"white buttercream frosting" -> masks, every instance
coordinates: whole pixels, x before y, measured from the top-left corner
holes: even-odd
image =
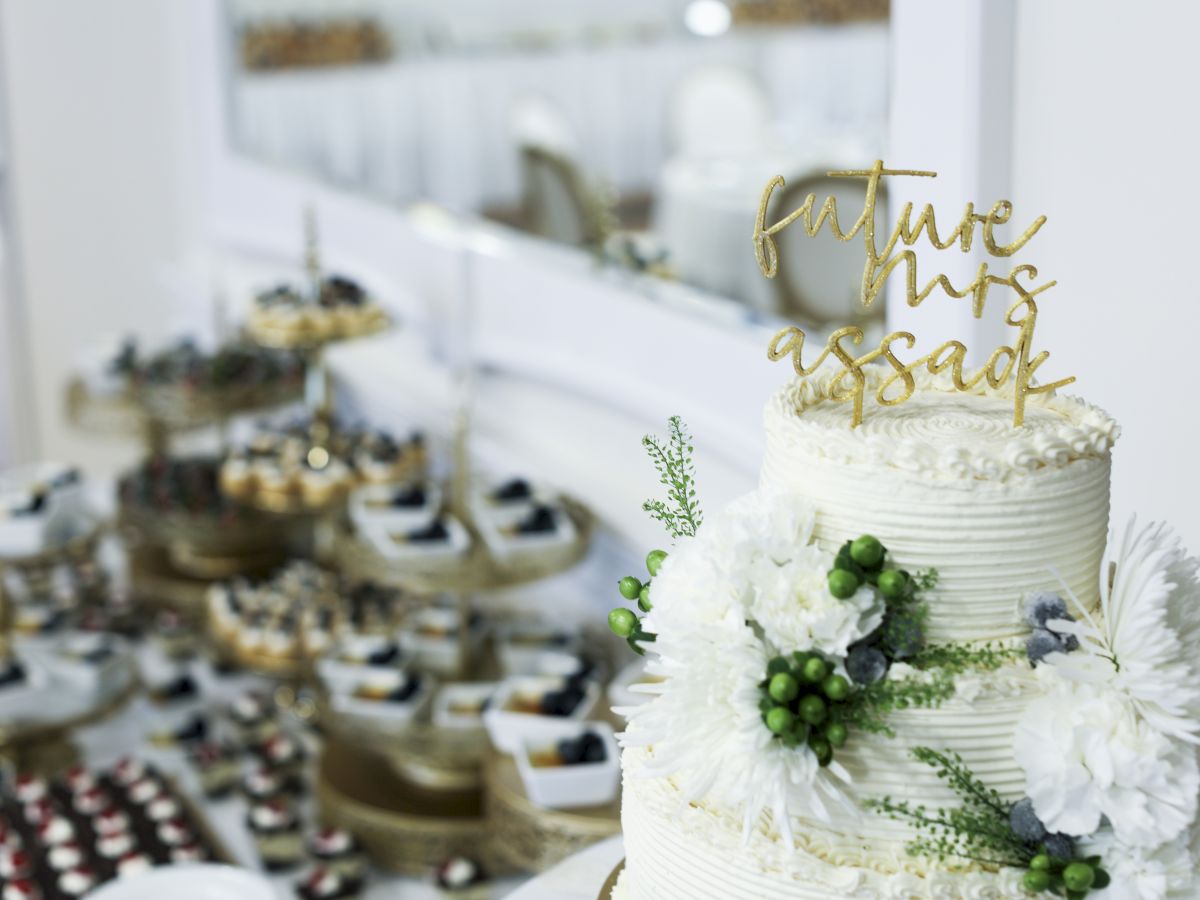
[[[851,430],[849,405],[830,400],[832,375],[822,374],[794,381],[770,400],[765,411],[766,447],[761,477],[763,487],[792,491],[817,507],[816,540],[831,547],[868,532],[880,538],[900,564],[910,570],[937,568],[941,581],[930,597],[929,637],[934,640],[989,640],[1024,633],[1017,600],[1028,591],[1057,589],[1059,575],[1084,602],[1095,602],[1109,513],[1110,448],[1119,431],[1114,421],[1098,409],[1071,397],[1038,394],[1028,398],[1024,426],[1012,426],[1012,397],[982,389],[969,393],[954,391],[947,377],[917,375],[917,390],[908,402],[894,407],[865,404],[863,424]],[[867,382],[875,387],[884,376],[872,370]]]

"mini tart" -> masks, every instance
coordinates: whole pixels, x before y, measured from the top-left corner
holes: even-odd
[[[91,817],[97,815],[111,805],[111,800],[106,792],[96,787],[92,787],[75,794],[73,804],[76,811],[82,815]]]
[[[158,840],[168,847],[182,846],[195,842],[195,836],[188,822],[180,816],[160,822],[155,831]]]
[[[92,819],[91,824],[93,829],[99,837],[122,834],[129,830],[130,822],[128,815],[124,811],[114,808],[109,808]]]
[[[485,872],[474,860],[464,857],[451,857],[440,864],[434,871],[434,883],[443,896],[449,900],[482,900],[490,895],[490,889]]]
[[[42,821],[37,828],[38,838],[42,845],[48,847],[73,842],[76,836],[75,827],[69,819],[61,815],[55,815]]]
[[[57,888],[62,895],[67,898],[82,898],[98,884],[98,878],[94,870],[85,866],[77,866],[61,873],[57,880]]]
[[[254,804],[247,814],[247,825],[254,838],[260,856],[266,869],[273,871],[286,869],[298,864],[303,854],[303,841],[299,820],[291,806],[280,799]]]
[[[163,787],[157,778],[152,776],[146,776],[132,783],[127,787],[127,796],[131,803],[141,806],[145,806],[163,794]]]
[[[262,766],[246,774],[241,783],[242,792],[251,803],[263,802],[282,797],[287,791],[287,782],[283,774],[267,767]]]
[[[360,877],[348,876],[330,868],[318,867],[296,886],[297,896],[303,900],[351,900],[360,896],[364,880]]]
[[[220,488],[226,495],[239,499],[245,499],[253,493],[256,485],[256,478],[252,464],[248,459],[241,457],[231,457],[222,464],[219,475]]]
[[[25,774],[18,776],[14,785],[13,793],[17,801],[22,805],[35,803],[47,797],[48,787],[46,781],[38,777]]]
[[[99,836],[96,841],[95,849],[98,854],[105,859],[112,860],[118,860],[134,850],[135,844],[133,837],[127,830]]]
[[[80,765],[76,765],[67,771],[62,779],[72,794],[77,797],[96,787],[97,779],[91,771]]]
[[[11,881],[29,877],[33,873],[34,861],[32,854],[22,849],[0,850],[0,879]]]
[[[302,743],[296,738],[286,733],[280,732],[264,742],[259,752],[265,766],[285,776],[298,773],[304,763],[306,755]]]
[[[46,854],[46,861],[53,870],[60,872],[72,869],[84,864],[86,858],[82,848],[76,841],[69,841],[50,848]]]
[[[310,858],[321,868],[332,871],[347,878],[360,879],[364,877],[366,867],[365,860],[361,847],[353,835],[343,829],[333,828],[323,828],[309,836],[306,847]]]
[[[148,769],[146,765],[138,759],[130,757],[123,757],[113,767],[110,774],[113,782],[122,787],[127,787],[146,776]]]
[[[208,858],[208,854],[199,843],[194,840],[178,846],[171,847],[169,853],[171,863],[182,863],[203,862]]]
[[[5,884],[0,895],[0,900],[42,900],[43,894],[36,884],[31,880],[24,878],[19,878]]]
[[[181,803],[175,798],[167,794],[162,794],[145,806],[145,814],[148,820],[155,823],[159,823],[176,818],[182,813]]]
[[[123,855],[116,863],[116,870],[118,878],[127,877],[143,873],[153,868],[154,864],[150,857],[139,851],[132,851]]]
[[[22,849],[23,843],[20,833],[5,820],[0,819],[0,853],[9,852]]]

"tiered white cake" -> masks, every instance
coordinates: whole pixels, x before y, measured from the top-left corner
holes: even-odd
[[[1013,428],[1011,394],[955,392],[947,379],[919,376],[917,394],[901,406],[870,406],[860,427],[850,429],[848,405],[830,401],[831,377],[820,374],[796,381],[771,399],[765,412],[766,446],[760,490],[790,492],[815,507],[815,542],[828,551],[864,533],[877,536],[895,559],[911,570],[936,569],[941,578],[928,596],[927,640],[1020,646],[1030,631],[1021,603],[1030,591],[1071,591],[1088,610],[1097,608],[1109,510],[1110,451],[1119,429],[1105,413],[1076,399],[1045,394],[1029,400],[1024,427]],[[790,840],[765,811],[744,831],[743,810],[726,808],[710,797],[688,798],[680,788],[680,772],[664,774],[653,743],[638,739],[647,717],[634,716],[625,745],[623,823],[627,862],[614,897],[641,900],[763,898],[1025,897],[1019,869],[933,863],[907,854],[904,844],[913,834],[907,825],[872,813],[830,806],[826,817],[792,815]],[[855,733],[836,757],[850,777],[855,798],[890,796],[934,807],[954,805],[956,797],[929,767],[910,758],[909,749],[919,744],[956,751],[980,778],[1010,802],[1026,794],[1025,776],[1014,755],[1014,729],[1031,700],[1045,691],[1038,672],[1022,657],[995,671],[960,675],[954,696],[936,708],[899,710],[888,716],[896,736]]]

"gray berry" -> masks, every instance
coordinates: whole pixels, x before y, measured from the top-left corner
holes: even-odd
[[[1044,659],[1048,654],[1056,652],[1065,652],[1064,644],[1057,635],[1043,628],[1036,628],[1026,641],[1026,649],[1030,662],[1035,665]]]
[[[1014,833],[1022,840],[1033,843],[1041,842],[1047,836],[1047,830],[1034,811],[1031,798],[1025,797],[1015,804],[1010,813],[1010,825]]]
[[[881,643],[895,661],[909,658],[920,651],[924,643],[924,637],[921,619],[915,614],[890,612],[886,618]]]
[[[1073,860],[1075,851],[1074,842],[1070,836],[1062,833],[1048,834],[1042,842],[1047,853],[1052,857],[1062,860]]]
[[[1044,628],[1047,620],[1052,619],[1069,618],[1067,605],[1060,595],[1050,592],[1035,592],[1027,595],[1025,602],[1025,617],[1032,628]]]
[[[857,645],[850,650],[846,660],[846,670],[852,680],[858,684],[871,684],[883,678],[888,668],[888,660],[882,652],[874,647],[863,645]]]

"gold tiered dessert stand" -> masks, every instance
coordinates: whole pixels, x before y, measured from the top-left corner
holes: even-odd
[[[483,727],[461,733],[420,720],[400,728],[387,728],[337,714],[325,704],[321,720],[330,738],[319,776],[318,794],[323,816],[357,833],[381,863],[409,871],[457,848],[482,861],[492,872],[539,871],[578,850],[620,829],[616,804],[600,809],[553,811],[536,807],[527,798],[511,757],[494,754]],[[468,418],[464,410],[457,416],[453,474],[447,487],[448,507],[472,536],[471,546],[464,556],[432,560],[386,558],[347,521],[338,521],[332,546],[343,573],[423,593],[453,595],[458,599],[460,640],[467,641],[472,596],[541,580],[568,570],[587,553],[593,527],[592,515],[580,504],[567,498],[560,501],[575,528],[576,541],[515,564],[492,556],[472,523],[469,508]],[[473,658],[464,657],[464,672],[472,680],[484,680],[498,670],[486,647]],[[371,789],[386,782],[387,791]]]
[[[52,774],[62,771],[77,760],[77,752],[70,739],[73,730],[103,720],[118,711],[140,689],[136,669],[130,660],[125,660],[124,678],[114,690],[99,693],[87,703],[63,703],[61,694],[55,694],[58,702],[39,705],[36,715],[20,714],[8,717],[0,728],[0,763],[13,771]],[[49,592],[55,571],[64,566],[90,571],[96,583],[94,592],[103,592],[107,585],[95,556],[107,529],[102,523],[91,522],[78,533],[38,553],[18,556],[0,556],[0,667],[6,671],[19,661],[22,636],[15,633],[16,619],[15,602],[8,585],[19,579],[33,595]],[[97,602],[99,597],[88,596],[84,602]],[[16,687],[0,685],[0,692]]]

